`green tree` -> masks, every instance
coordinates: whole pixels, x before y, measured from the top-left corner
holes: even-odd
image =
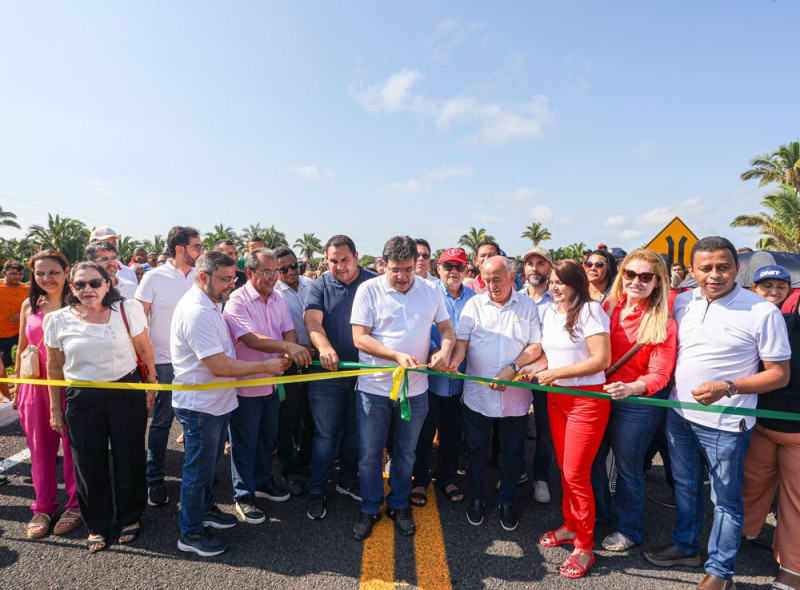
[[[230,239],[237,243],[238,239],[238,236],[233,228],[220,223],[215,225],[212,231],[206,232],[205,237],[203,240],[203,244],[206,250],[211,250],[217,242],[223,239]]]
[[[58,215],[48,214],[48,224],[44,226],[38,224],[30,226],[26,238],[39,246],[40,249],[47,248],[53,248],[60,251],[69,260],[71,264],[84,259],[84,250],[89,240],[90,232],[81,221],[67,217],[62,218]]]
[[[147,240],[141,243],[141,246],[149,252],[151,251],[156,252],[160,254],[166,251],[166,243],[164,239],[161,235],[155,235],[153,241]]]
[[[550,232],[547,228],[543,227],[541,223],[533,223],[526,227],[525,231],[521,235],[522,238],[530,239],[535,247],[537,247],[541,241],[551,240],[552,236]]]
[[[265,248],[275,248],[282,245],[287,246],[289,245],[285,234],[279,231],[273,225],[268,228],[264,229],[263,233],[261,236],[264,241]]]
[[[262,237],[265,230],[262,227],[260,223],[255,223],[257,224],[247,226],[241,229],[241,236],[244,241],[246,241],[253,237]]]
[[[574,243],[564,247],[557,248],[551,251],[552,257],[554,261],[569,259],[571,259],[579,262],[583,260],[583,252],[586,248],[586,244],[582,242]]]
[[[483,241],[496,239],[492,235],[488,234],[485,228],[480,228],[470,227],[470,230],[459,238],[458,244],[470,250],[474,259],[477,255],[477,248],[479,243]]]
[[[774,183],[788,185],[796,190],[800,189],[800,142],[795,141],[785,145],[779,146],[777,150],[770,154],[761,154],[750,161],[751,168],[740,175],[743,181],[758,179],[761,187]]]
[[[8,240],[0,238],[0,264],[4,264],[7,260],[16,260],[24,263],[40,249],[37,244],[27,239],[10,239]]]
[[[761,204],[766,210],[754,215],[739,215],[730,223],[731,227],[751,227],[756,228],[771,241],[765,242],[773,249],[787,252],[800,253],[800,202],[797,189],[787,184],[782,184],[780,189],[763,197]]]
[[[18,229],[22,229],[18,222],[14,221],[17,219],[17,215],[13,212],[5,211],[0,206],[0,227],[10,227]]]
[[[118,255],[125,265],[132,257],[134,250],[139,247],[139,243],[129,236],[122,236],[120,235],[117,240],[117,245]],[[149,251],[157,251],[155,250],[148,250]],[[142,246],[146,249],[148,247]]]
[[[322,252],[322,244],[319,238],[316,237],[314,233],[304,233],[302,238],[297,239],[294,245],[294,248],[299,249],[302,257],[308,258],[310,261],[316,252]]]

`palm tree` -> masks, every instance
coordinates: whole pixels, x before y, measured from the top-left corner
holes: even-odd
[[[288,242],[284,233],[279,231],[273,225],[268,228],[264,229],[261,237],[263,238],[265,247],[272,249],[281,246],[288,246]]]
[[[582,242],[578,243],[574,243],[564,247],[557,248],[552,251],[552,257],[554,261],[569,259],[577,261],[583,260],[583,252],[586,248],[586,244]]]
[[[797,189],[787,184],[782,184],[780,189],[763,197],[761,204],[767,210],[754,215],[739,215],[730,223],[731,227],[754,227],[759,229],[761,234],[769,238],[767,244],[778,250],[787,252],[800,253],[800,202]]]
[[[474,259],[477,255],[477,247],[481,242],[489,240],[495,240],[494,236],[488,234],[485,228],[476,229],[475,227],[470,227],[470,230],[459,238],[458,244],[463,246],[471,251]]]
[[[132,258],[134,249],[139,248],[139,243],[129,236],[122,236],[120,235],[117,240],[117,245],[118,255],[123,262],[124,263]],[[160,254],[162,252],[155,250],[151,250],[144,246],[149,251],[155,251]]]
[[[71,263],[83,260],[85,247],[89,241],[90,232],[81,221],[67,217],[62,218],[58,215],[48,214],[48,221],[47,226],[31,225],[25,238],[35,243],[40,248],[54,248],[64,254]]]
[[[300,250],[301,256],[311,260],[316,252],[322,252],[322,245],[320,239],[316,237],[314,233],[304,233],[302,238],[297,239],[293,247]]]
[[[526,227],[525,231],[521,235],[521,237],[530,239],[535,247],[537,247],[541,241],[551,240],[552,236],[548,229],[543,227],[541,223],[533,223]]]
[[[145,240],[141,245],[149,252],[155,252],[162,253],[166,251],[166,243],[164,239],[161,235],[155,235],[153,241]]]
[[[11,212],[5,211],[0,206],[0,227],[12,227],[17,229],[21,229],[21,226],[14,220],[18,217],[16,214]]]
[[[242,228],[241,233],[241,237],[246,241],[255,236],[257,237],[261,237],[265,231],[262,227],[260,223],[255,223],[257,224],[252,224],[246,227]]]
[[[235,242],[238,241],[238,237],[235,231],[232,227],[223,225],[224,224],[216,224],[211,232],[206,232],[203,243],[206,250],[211,250],[217,242],[223,239],[230,239]]]
[[[743,181],[754,179],[759,179],[759,186],[764,186],[771,183],[787,184],[795,189],[800,189],[800,142],[796,141],[781,146],[771,154],[763,154],[752,159],[750,163],[752,167],[740,175]]]

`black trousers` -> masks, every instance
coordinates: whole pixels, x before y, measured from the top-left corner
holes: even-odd
[[[298,468],[310,464],[313,435],[313,426],[308,399],[308,383],[285,383],[286,400],[280,405],[277,441],[277,450],[283,476],[289,476]],[[285,372],[286,376],[299,374],[295,365]]]
[[[76,487],[81,514],[90,534],[106,536],[113,519],[112,486],[108,453],[110,441],[113,466],[113,487],[116,504],[116,518],[120,527],[127,527],[138,521],[146,506],[147,494],[145,471],[146,458],[145,435],[147,421],[146,394],[143,390],[123,390],[68,387],[66,391],[66,421],[76,474]],[[141,382],[141,377],[136,369],[117,382]]]
[[[439,449],[437,483],[443,489],[455,482],[458,464],[463,428],[463,413],[461,405],[462,394],[450,397],[444,397],[428,392],[429,408],[419,437],[416,449],[416,458],[413,470],[413,486],[427,488],[431,480],[431,469],[433,454],[433,443],[437,428],[439,433]]]
[[[2,361],[5,368],[15,367],[15,360],[12,355],[13,346],[17,345],[19,336],[17,335],[5,338],[0,338],[0,353],[2,356]]]

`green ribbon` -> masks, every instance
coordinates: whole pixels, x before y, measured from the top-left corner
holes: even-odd
[[[286,399],[286,395],[285,386],[281,384],[276,385],[276,386],[279,398],[279,402],[283,403]]]

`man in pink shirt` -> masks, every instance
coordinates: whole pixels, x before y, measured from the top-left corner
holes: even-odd
[[[298,344],[295,328],[286,302],[281,294],[274,290],[278,277],[277,259],[271,249],[257,248],[248,253],[245,260],[245,269],[248,281],[242,288],[233,292],[224,310],[224,316],[235,345],[236,358],[240,360],[261,361],[283,355],[301,367],[306,367],[312,362],[307,348]],[[278,430],[280,401],[274,386],[264,386],[237,388],[238,408],[231,414],[230,431],[232,474],[236,512],[246,523],[257,524],[265,522],[265,515],[255,504],[254,498],[264,498],[274,501],[285,501],[291,496],[282,482],[273,478],[272,453]],[[254,375],[253,378],[268,377],[272,375]]]

